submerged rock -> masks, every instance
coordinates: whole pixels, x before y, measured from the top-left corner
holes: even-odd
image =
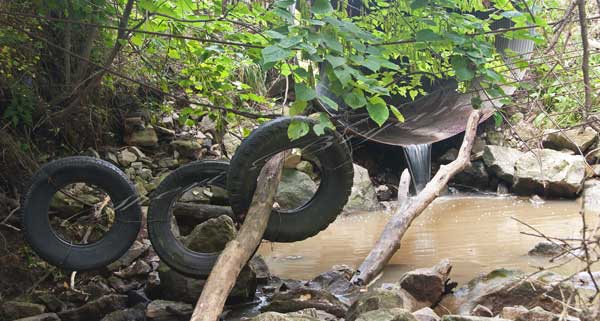
[[[371,180],[367,169],[353,163],[354,169],[354,174],[352,190],[347,203],[343,209],[345,212],[374,210],[379,208],[379,204],[375,188]]]
[[[361,314],[355,321],[418,321],[410,312],[400,308],[395,308],[393,309],[384,309],[371,311]]]
[[[582,131],[581,129],[577,128],[569,130],[562,130],[552,129],[544,131],[544,137],[542,140],[543,147],[558,150],[568,149],[576,153],[584,152],[592,145],[596,142],[598,135],[594,129],[587,127]]]
[[[540,306],[549,311],[562,311],[561,301],[564,296],[568,297],[573,291],[573,287],[566,284],[560,284],[561,276],[549,272],[527,279],[524,273],[517,271],[499,269],[471,281],[466,285],[458,289],[451,295],[445,295],[439,304],[452,312],[462,315],[469,315],[479,305],[485,306],[495,315],[499,314],[505,306],[523,305],[529,307]]]
[[[526,153],[515,162],[515,180],[513,188],[518,193],[530,195],[531,193],[561,197],[573,197],[578,194],[582,190],[585,177],[585,169],[586,165],[585,160],[582,156],[570,155],[548,149],[539,149]]]
[[[535,247],[528,252],[528,255],[533,256],[542,256],[551,257],[556,256],[564,252],[565,248],[564,247],[557,244],[550,243],[546,242],[541,242],[537,244],[536,243]]]
[[[483,151],[483,160],[488,169],[499,178],[509,183],[513,183],[515,171],[515,165],[517,160],[524,154],[518,150],[512,148],[492,145],[486,145]]]

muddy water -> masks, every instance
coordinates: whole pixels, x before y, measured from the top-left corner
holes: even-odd
[[[582,225],[577,201],[547,201],[542,204],[533,204],[529,199],[510,197],[462,197],[450,196],[439,198],[414,222],[404,238],[400,251],[395,255],[386,269],[382,281],[396,280],[405,272],[414,268],[432,266],[444,258],[449,258],[454,266],[451,276],[456,281],[463,283],[482,273],[500,267],[533,270],[537,266],[548,265],[547,260],[529,257],[526,253],[541,240],[520,233],[531,231],[510,217],[517,218],[552,236],[563,237],[576,237]],[[337,264],[347,264],[354,267],[361,263],[377,239],[390,214],[382,212],[352,214],[338,218],[328,229],[305,241],[288,244],[274,243],[264,243],[259,250],[274,274],[284,278],[309,279]],[[573,271],[577,266],[568,265],[556,271],[566,273]],[[596,218],[595,214],[588,216]]]

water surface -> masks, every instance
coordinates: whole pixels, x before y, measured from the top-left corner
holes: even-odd
[[[542,204],[534,204],[528,198],[505,197],[483,197],[447,196],[438,198],[412,225],[403,240],[401,248],[391,260],[382,279],[388,281],[396,280],[405,272],[415,268],[432,266],[444,258],[449,258],[454,266],[451,275],[453,280],[463,283],[482,273],[501,267],[533,271],[537,266],[548,265],[547,259],[530,257],[526,254],[534,245],[543,240],[521,234],[532,230],[510,218],[518,218],[549,235],[559,237],[577,237],[582,226],[579,203],[574,201],[547,201]],[[341,216],[324,231],[309,239],[294,243],[263,243],[258,252],[263,255],[273,274],[284,278],[310,279],[337,264],[346,264],[357,268],[378,238],[391,213],[382,212],[367,212]],[[577,267],[571,264],[555,271],[566,274],[574,271]],[[589,219],[596,222],[596,214],[588,213]]]

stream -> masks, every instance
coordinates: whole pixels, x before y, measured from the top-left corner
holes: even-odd
[[[450,277],[461,285],[480,274],[502,267],[533,272],[536,266],[548,265],[547,258],[533,257],[526,255],[541,239],[521,234],[521,232],[532,232],[529,228],[512,219],[513,217],[529,224],[550,236],[561,237],[577,237],[582,225],[579,202],[573,201],[546,201],[538,204],[527,198],[510,197],[468,196],[440,196],[423,214],[414,221],[403,240],[401,248],[391,260],[379,282],[396,281],[407,271],[417,268],[433,266],[444,258],[449,258],[454,267]],[[362,262],[374,244],[391,214],[384,212],[364,212],[341,216],[324,231],[309,239],[294,243],[263,243],[259,250],[273,274],[283,278],[310,279],[338,264],[346,264],[355,268]],[[565,275],[574,271],[578,267],[573,264],[568,264],[554,271]],[[588,220],[595,224],[597,216],[588,209]]]

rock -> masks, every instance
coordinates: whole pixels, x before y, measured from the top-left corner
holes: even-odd
[[[584,196],[585,207],[588,209],[596,209],[600,208],[600,179],[593,179],[585,182],[584,187],[585,191]]]
[[[529,195],[533,193],[538,194],[544,194],[559,197],[573,197],[581,191],[585,178],[585,169],[586,165],[585,160],[582,156],[569,155],[556,151],[548,149],[537,150],[526,153],[515,162],[515,178],[513,189],[518,193]]]
[[[525,280],[526,275],[518,271],[500,269],[470,281],[469,283],[458,289],[451,295],[444,296],[439,304],[453,313],[464,315],[470,314],[476,306],[481,305],[486,307],[495,315],[499,314],[505,306],[523,305],[527,307],[540,306],[549,311],[557,312],[562,310],[561,300],[565,296],[569,296],[573,291],[573,287],[565,283],[558,285],[563,277],[553,273],[547,272]]]
[[[143,260],[137,260],[132,264],[124,269],[116,272],[114,272],[114,274],[122,278],[130,278],[135,276],[144,275],[150,273],[152,270],[151,266]]]
[[[338,321],[337,317],[324,311],[315,309],[314,308],[310,308],[308,309],[304,309],[296,312],[288,313],[287,315],[294,317],[309,317],[314,318],[321,321]]]
[[[223,215],[219,217],[208,220],[196,226],[193,230],[183,241],[184,245],[191,250],[201,252],[218,252],[222,251],[227,243],[235,237],[236,230],[232,219],[228,216]],[[160,281],[160,292],[161,298],[191,303],[195,303],[203,288],[205,281],[191,278],[182,275],[171,269],[162,262],[158,269]],[[242,302],[253,298],[257,287],[256,275],[252,269],[246,266],[242,270],[234,287],[230,294],[229,298],[230,302]]]
[[[317,177],[319,176],[315,174],[313,164],[307,161],[302,161],[296,165],[296,169],[302,172],[307,174],[313,179],[319,178]]]
[[[419,321],[440,321],[440,317],[430,308],[426,307],[421,309],[414,312],[413,311],[413,316]]]
[[[473,316],[453,315],[445,315],[442,317],[442,321],[494,321],[512,321],[506,319],[496,318],[477,316]]]
[[[189,235],[185,237],[183,244],[190,250],[198,252],[218,252],[222,251],[227,243],[235,238],[236,230],[233,220],[229,216],[223,215],[222,216],[208,220],[196,226]]]
[[[127,252],[120,258],[116,261],[110,264],[107,268],[111,271],[114,271],[124,266],[128,266],[132,263],[149,249],[151,245],[149,241],[145,242],[141,242],[136,240]]]
[[[168,301],[162,300],[156,300],[151,302],[150,302],[146,308],[145,315],[148,321],[171,321],[179,319],[186,315],[188,320],[193,311],[193,305],[179,302]]]
[[[515,165],[517,161],[524,153],[512,148],[492,145],[488,145],[484,147],[483,158],[485,164],[491,172],[495,174],[499,178],[512,184],[514,179]]]
[[[1,315],[7,320],[12,320],[34,316],[39,315],[45,312],[46,307],[44,305],[27,302],[15,301],[5,301],[0,307]]]
[[[302,161],[301,155],[297,154],[291,154],[287,156],[284,162],[284,168],[291,169],[296,169],[297,165]]]
[[[104,316],[111,312],[119,310],[125,309],[128,299],[127,295],[106,295],[98,299],[85,304],[77,308],[57,313],[62,321],[78,321],[83,320],[90,321],[99,320]]]
[[[424,268],[411,271],[405,274],[400,281],[400,286],[410,294],[418,301],[427,302],[432,305],[438,302],[445,290],[445,285],[449,278],[449,274],[452,268],[449,259],[444,259],[434,267],[430,268]]]
[[[158,166],[164,168],[170,169],[174,169],[178,167],[179,166],[179,162],[177,159],[171,158],[163,158],[158,161]]]
[[[268,267],[261,255],[256,255],[250,260],[248,264],[250,268],[254,271],[258,284],[267,284],[271,279],[271,275]]]
[[[200,139],[179,139],[171,142],[170,144],[174,149],[176,151],[181,155],[186,158],[193,160],[196,160],[202,157],[203,141]]]
[[[116,165],[120,165],[117,155],[111,152],[107,152],[104,159]]]
[[[228,132],[224,134],[222,142],[225,148],[226,155],[230,158],[232,157],[237,149],[241,144],[241,140],[239,139],[235,136]]]
[[[43,313],[45,314],[41,314],[24,318],[18,319],[13,321],[61,321],[57,314],[55,313]]]
[[[320,321],[319,319],[308,316],[300,316],[280,313],[274,312],[265,312],[267,313],[262,313],[249,320],[252,321]]]
[[[298,288],[294,288],[284,292],[275,293],[268,305],[261,309],[263,311],[271,311],[284,313],[287,312],[292,312],[304,309],[311,308],[324,311],[340,318],[344,316],[348,307],[336,297],[327,291],[323,290],[302,287]]]
[[[275,198],[275,200],[282,209],[295,209],[307,203],[313,196],[317,190],[317,186],[308,174],[302,172],[295,169],[286,168],[283,171],[281,180],[279,184]]]
[[[355,321],[418,321],[410,312],[403,309],[397,308],[393,309],[387,309],[375,310],[364,313],[359,316]]]
[[[354,164],[354,174],[352,191],[347,203],[343,209],[345,212],[374,210],[379,208],[379,205],[374,185],[371,181],[368,170],[358,165]]]
[[[143,285],[142,284],[136,281],[124,280],[116,276],[111,276],[108,280],[110,287],[117,291],[119,293],[126,293],[129,291],[134,290],[139,288]]]
[[[582,131],[578,128],[567,130],[560,130],[552,129],[544,131],[544,136],[542,140],[542,144],[545,148],[549,148],[557,150],[568,149],[578,154],[585,151],[596,142],[598,135],[594,129],[587,127]]]
[[[443,154],[439,157],[438,161],[442,164],[447,164],[457,159],[459,151],[455,148],[452,148],[448,150]]]
[[[101,321],[146,321],[145,311],[144,311],[143,306],[140,308],[136,308],[136,307],[112,312],[104,317]]]
[[[158,137],[154,129],[150,124],[144,128],[136,130],[126,135],[124,140],[127,145],[139,146],[146,147],[156,147],[158,144]]]
[[[541,242],[537,244],[536,243],[535,247],[528,252],[528,255],[533,256],[538,256],[553,257],[559,255],[564,252],[565,248],[557,244],[550,243],[546,242]]]
[[[470,165],[466,167],[463,171],[459,173],[453,178],[453,182],[462,185],[476,188],[480,189],[484,189],[488,187],[490,178],[485,166],[482,161],[473,161]]]
[[[393,195],[393,193],[391,189],[386,185],[380,185],[376,187],[376,194],[379,201],[388,201],[392,199]]]
[[[134,162],[138,159],[136,155],[128,150],[126,149],[124,150],[123,150],[117,155],[118,163],[124,167],[129,167],[130,164]]]
[[[477,305],[471,312],[470,314],[473,316],[492,317],[494,316],[493,312],[488,308],[485,306],[481,305]]]
[[[339,265],[341,266],[336,266],[330,271],[321,274],[306,284],[310,288],[324,290],[334,295],[345,304],[349,306],[357,299],[360,290],[358,286],[351,282],[351,279],[355,272],[356,271],[345,265]]]
[[[384,284],[380,287],[363,294],[355,301],[349,309],[346,315],[346,321],[354,321],[360,315],[366,312],[383,309],[403,308],[409,311],[415,311],[424,307],[428,306],[428,304],[419,302],[410,294],[405,290],[401,288],[399,284]]]

